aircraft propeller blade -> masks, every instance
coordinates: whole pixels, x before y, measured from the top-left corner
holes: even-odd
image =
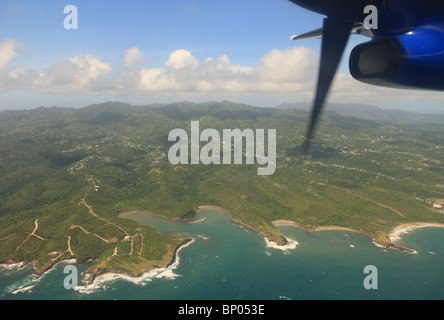
[[[323,107],[338,67],[344,52],[347,43],[355,23],[352,21],[343,20],[336,18],[331,18],[329,17],[324,19],[323,26],[323,30],[321,56],[320,68],[319,72],[315,99],[313,104],[311,118],[308,125],[304,141],[301,148],[300,153],[303,155],[307,155],[313,135],[316,124]]]

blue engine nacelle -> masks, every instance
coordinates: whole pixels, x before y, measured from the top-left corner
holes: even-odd
[[[444,26],[442,21],[435,21],[423,24],[419,27],[402,35],[384,36],[379,36],[369,42],[361,44],[354,48],[351,54],[349,64],[351,73],[354,78],[362,82],[380,86],[400,88],[412,88],[436,90],[444,90]]]

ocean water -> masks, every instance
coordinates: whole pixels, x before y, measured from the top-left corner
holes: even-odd
[[[402,236],[401,244],[417,251],[413,254],[378,247],[368,238],[356,233],[336,230],[332,231],[310,232],[291,226],[282,226],[278,229],[294,243],[286,251],[270,247],[263,238],[255,232],[230,220],[224,212],[212,210],[200,212],[194,223],[175,222],[141,213],[133,213],[132,218],[142,224],[150,225],[165,233],[177,233],[193,237],[195,241],[180,250],[176,263],[168,269],[157,270],[146,275],[141,280],[109,275],[100,278],[91,287],[85,284],[81,275],[76,290],[65,290],[64,280],[67,275],[62,272],[67,263],[61,263],[37,280],[33,277],[31,265],[22,269],[0,267],[0,300],[32,299],[137,299],[160,300],[292,300],[315,299],[444,299],[444,228],[425,228],[416,230]],[[379,289],[367,290],[364,286],[364,280],[369,274],[364,274],[364,268],[369,265],[376,266],[377,278],[372,279]],[[79,266],[79,272],[84,272],[93,262]]]

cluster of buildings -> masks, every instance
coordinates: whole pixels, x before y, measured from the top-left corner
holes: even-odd
[[[433,208],[436,209],[441,210],[444,214],[444,201],[434,201],[433,204]]]

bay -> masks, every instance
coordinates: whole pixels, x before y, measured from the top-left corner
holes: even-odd
[[[130,281],[124,277],[107,277],[91,286],[81,283],[81,290],[65,290],[63,283],[66,275],[62,272],[67,263],[61,263],[37,280],[33,277],[31,266],[21,269],[0,267],[0,300],[110,299],[183,300],[294,300],[314,299],[319,300],[344,299],[444,299],[444,229],[435,227],[419,229],[403,235],[400,244],[415,250],[416,254],[381,248],[374,245],[371,239],[360,234],[347,231],[334,230],[311,232],[292,226],[282,226],[278,228],[286,237],[298,243],[294,249],[282,250],[271,247],[258,233],[231,220],[225,212],[216,210],[203,210],[193,222],[173,221],[139,212],[134,212],[127,216],[141,224],[149,225],[166,234],[174,233],[194,238],[193,243],[180,250],[178,262],[168,270],[149,275],[138,281]],[[366,290],[363,284],[365,277],[364,268],[369,265],[375,266],[377,270],[378,290]],[[87,270],[94,262],[88,262],[78,268],[80,272]]]

